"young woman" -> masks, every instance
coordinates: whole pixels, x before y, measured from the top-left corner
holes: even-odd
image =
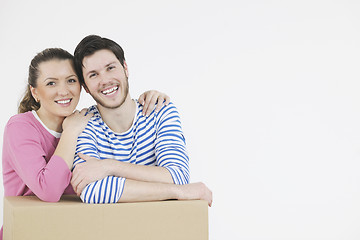
[[[34,57],[29,67],[28,88],[26,93],[20,104],[17,115],[11,117],[5,128],[4,134],[2,162],[3,166],[4,196],[20,196],[35,195],[42,201],[57,202],[63,194],[75,194],[70,182],[71,178],[71,172],[78,134],[82,132],[91,116],[86,110],[74,111],[79,101],[81,86],[73,67],[73,56],[65,50],[57,48],[50,48],[41,52]],[[169,101],[168,97],[155,91],[149,91],[140,96],[139,100],[146,106],[147,111],[153,110],[156,100],[160,103],[165,102],[165,106]],[[0,239],[2,239],[2,230],[1,228]],[[161,104],[156,108],[160,108]]]

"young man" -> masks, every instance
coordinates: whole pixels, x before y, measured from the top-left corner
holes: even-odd
[[[83,133],[78,137],[77,152],[74,162],[74,176],[72,180],[72,185],[83,201],[89,203],[106,203],[176,199],[201,199],[206,200],[210,206],[212,202],[212,192],[202,183],[189,184],[189,161],[185,145],[185,140],[182,132],[179,115],[175,106],[171,103],[157,111],[153,111],[150,115],[145,116],[141,114],[143,108],[138,102],[130,97],[128,82],[128,69],[125,61],[123,49],[114,41],[93,35],[84,38],[76,47],[74,55],[75,68],[86,91],[93,97],[97,104],[88,110],[94,114]],[[84,186],[90,179],[94,182]]]

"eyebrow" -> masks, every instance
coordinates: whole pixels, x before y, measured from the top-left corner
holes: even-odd
[[[117,62],[116,61],[112,61],[114,62],[111,62],[104,66],[107,67],[108,67],[108,66],[113,64]]]
[[[45,82],[47,80],[58,80],[58,78],[50,77],[47,78],[43,81]],[[77,76],[73,74],[68,76],[67,75],[66,79],[73,77],[77,77]]]
[[[44,78],[44,82],[47,80],[59,80],[57,78],[49,77],[45,79]]]
[[[73,74],[71,75],[70,75],[67,77],[66,78],[76,77],[78,76]]]
[[[106,68],[111,65],[116,63],[116,61],[112,61],[114,62],[111,62],[105,65],[104,68]],[[97,72],[97,70],[92,70],[90,71],[85,74],[87,76],[91,73]]]

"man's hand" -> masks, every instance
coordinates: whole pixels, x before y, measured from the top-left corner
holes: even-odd
[[[86,161],[87,162],[77,164],[73,172],[71,181],[71,185],[72,185],[74,190],[79,197],[82,191],[85,187],[88,184],[104,178],[109,175],[106,168],[105,169],[106,160],[102,160],[79,153],[80,154],[78,154],[80,158]]]
[[[177,187],[181,190],[178,192],[178,196],[177,199],[182,200],[191,200],[198,199],[207,201],[209,206],[210,206],[211,208],[213,199],[212,195],[212,191],[203,183],[201,182],[197,182],[199,183],[194,183],[182,185],[177,185]]]

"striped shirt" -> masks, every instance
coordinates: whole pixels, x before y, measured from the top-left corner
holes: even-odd
[[[175,184],[185,184],[189,183],[189,160],[186,148],[179,115],[175,106],[171,103],[163,107],[157,114],[154,110],[148,117],[142,115],[142,111],[143,107],[136,101],[136,110],[133,123],[129,130],[123,133],[116,133],[111,130],[102,119],[96,106],[93,106],[88,109],[95,115],[90,119],[86,128],[78,138],[76,153],[82,153],[100,159],[113,159],[125,162],[142,165],[150,165],[164,167],[169,171]],[[80,196],[83,202],[90,203],[114,203],[118,202],[122,194],[126,178],[111,176],[105,178],[89,184],[85,187]],[[74,167],[78,164],[85,161],[76,155],[74,161]]]

